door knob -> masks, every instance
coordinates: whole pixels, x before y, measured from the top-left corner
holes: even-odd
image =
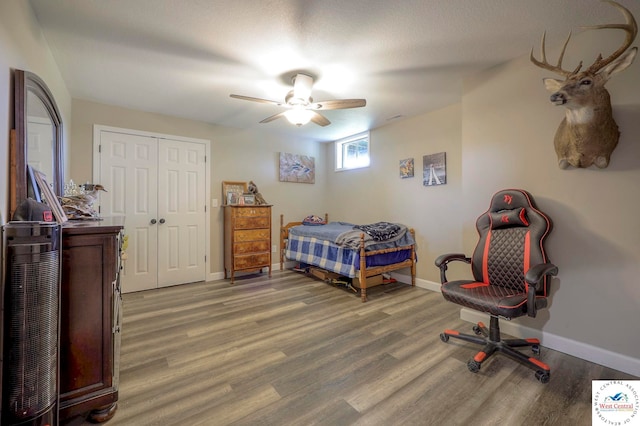
[[[163,218],[162,217],[159,221],[160,224],[164,224],[165,223],[165,219]]]
[[[157,220],[156,222],[156,219],[152,219],[150,222],[151,225],[156,224]]]

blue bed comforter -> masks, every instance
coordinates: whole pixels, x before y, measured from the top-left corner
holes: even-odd
[[[386,222],[379,222],[374,224],[359,226],[345,222],[329,222],[328,224],[317,226],[304,226],[304,225],[292,227],[289,231],[291,235],[302,237],[316,238],[320,240],[327,240],[339,246],[354,249],[359,249],[362,233],[364,237],[365,250],[377,250],[387,248],[410,245],[414,243],[414,239],[406,226],[401,224],[394,224]]]

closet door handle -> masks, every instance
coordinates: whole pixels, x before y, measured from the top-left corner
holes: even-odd
[[[156,224],[157,220],[156,222],[156,219],[151,219],[150,224],[152,225]]]
[[[162,217],[159,221],[160,224],[164,224],[165,223],[165,219],[163,218]]]

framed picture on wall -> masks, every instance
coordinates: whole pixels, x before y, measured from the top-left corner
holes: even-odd
[[[314,157],[303,155],[293,154],[281,152],[279,156],[279,181],[284,182],[290,182],[314,184],[315,182],[315,161]]]
[[[399,166],[400,178],[404,179],[414,177],[414,158],[406,158],[408,159],[400,160]]]
[[[423,186],[432,186],[446,184],[446,153],[444,152],[423,156]]]

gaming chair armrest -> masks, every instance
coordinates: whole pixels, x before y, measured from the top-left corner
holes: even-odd
[[[532,267],[528,270],[525,276],[525,279],[528,284],[535,286],[536,290],[538,290],[538,287],[543,277],[547,275],[554,276],[558,275],[558,270],[557,266],[551,263],[546,263],[542,264],[539,264]]]
[[[447,268],[448,263],[455,261],[461,261],[470,264],[471,262],[471,258],[467,257],[463,254],[459,253],[451,253],[447,254],[443,254],[436,258],[435,264],[440,270],[441,283],[447,282],[446,274]]]
[[[543,279],[546,275],[555,276],[558,274],[558,270],[557,266],[551,263],[545,263],[536,265],[528,270],[525,276],[525,280],[529,286],[527,294],[527,315],[531,317],[535,317],[537,313],[537,308],[542,308],[546,306],[546,299],[536,300],[536,293],[539,289]],[[540,306],[536,303],[540,301]]]

